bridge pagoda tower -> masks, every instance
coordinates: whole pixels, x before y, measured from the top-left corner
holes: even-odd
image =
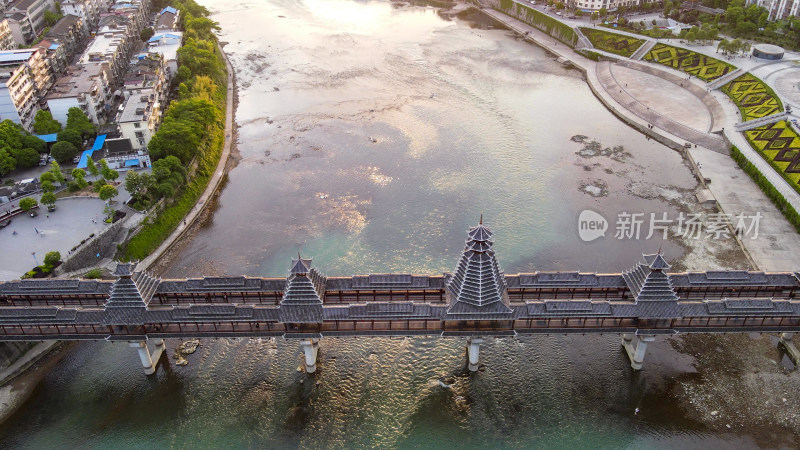
[[[145,316],[147,309],[147,305],[133,277],[133,271],[136,265],[135,263],[119,263],[112,274],[120,278],[112,285],[110,295],[105,304],[105,325],[117,327],[122,331],[138,334],[142,323],[145,323]],[[150,352],[146,340],[129,341],[130,346],[137,349],[139,354],[142,365],[146,374],[150,375],[154,373],[161,356],[164,352],[165,346],[163,339],[154,339],[155,347],[154,352]]]
[[[316,372],[316,362],[319,345],[319,331],[323,318],[323,310],[322,306],[325,290],[326,278],[311,266],[312,259],[303,259],[298,253],[298,258],[292,260],[292,264],[283,297],[280,303],[279,314],[280,320],[288,326],[290,330],[297,330],[302,338],[300,345],[304,352],[306,372],[311,373]],[[287,336],[293,334],[287,332]]]
[[[634,297],[638,316],[640,320],[639,326],[640,330],[635,335],[623,334],[622,344],[628,354],[633,370],[641,370],[648,343],[655,341],[655,333],[640,332],[642,328],[650,326],[657,329],[660,321],[670,321],[681,316],[678,304],[678,297],[674,290],[669,276],[665,271],[671,268],[659,250],[656,254],[643,254],[643,260],[629,270],[622,273],[623,278]]]
[[[480,225],[470,228],[464,249],[454,272],[446,282],[446,293],[448,300],[448,308],[445,319],[445,333],[457,330],[465,321],[474,322],[469,326],[474,329],[477,322],[486,321],[490,328],[510,328],[513,320],[513,311],[508,305],[507,288],[504,275],[497,262],[493,248],[492,233],[483,223],[481,216]],[[482,339],[477,336],[469,336],[468,341],[468,366],[471,371],[477,371],[479,366],[479,349]]]

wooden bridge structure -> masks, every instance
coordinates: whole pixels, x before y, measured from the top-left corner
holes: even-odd
[[[800,275],[795,272],[711,271],[674,273],[660,253],[646,255],[623,273],[541,272],[504,275],[496,261],[490,230],[482,224],[470,229],[463,252],[453,272],[440,275],[376,274],[327,278],[301,256],[293,260],[287,279],[238,276],[177,279],[159,279],[136,269],[136,263],[118,263],[114,281],[75,279],[20,280],[0,283],[0,341],[81,340],[127,341],[138,350],[146,373],[152,374],[164,349],[164,338],[233,337],[280,337],[299,340],[304,352],[307,372],[315,372],[319,339],[328,336],[407,336],[430,335],[467,338],[469,370],[478,370],[481,343],[483,337],[549,333],[619,333],[634,370],[641,370],[648,343],[660,335],[687,333],[724,333],[761,332],[778,333],[789,355],[798,363],[800,353],[792,343],[792,335],[800,330]]]

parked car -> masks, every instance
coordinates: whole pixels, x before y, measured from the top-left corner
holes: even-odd
[[[12,221],[10,218],[3,221],[0,221],[0,229],[4,228],[9,225]]]
[[[78,155],[73,158],[73,163],[77,163],[76,164],[80,162],[81,156],[82,155]]]

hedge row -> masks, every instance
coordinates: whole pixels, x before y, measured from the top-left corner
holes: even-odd
[[[512,0],[500,0],[500,10],[517,18],[559,40],[569,46],[574,48],[577,42],[577,35],[573,28],[555,19],[528,6],[517,3]]]
[[[795,228],[800,233],[800,215],[786,199],[752,163],[744,156],[736,146],[731,146],[731,156],[743,171],[748,174],[786,218]]]

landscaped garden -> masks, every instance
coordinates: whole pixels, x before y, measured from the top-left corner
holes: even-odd
[[[756,149],[796,191],[800,192],[800,147],[800,137],[785,120],[749,130],[744,132],[752,147]]]
[[[581,27],[580,30],[592,44],[597,49],[626,57],[632,56],[634,52],[644,44],[644,40],[592,28]]]
[[[729,96],[739,109],[741,113],[743,122],[772,115],[782,110],[782,103],[772,89],[756,77],[749,73],[741,76],[720,88],[724,93]]]
[[[665,65],[692,75],[707,82],[714,80],[721,77],[734,70],[734,66],[714,58],[688,50],[658,43],[645,55],[644,59],[650,61]]]

